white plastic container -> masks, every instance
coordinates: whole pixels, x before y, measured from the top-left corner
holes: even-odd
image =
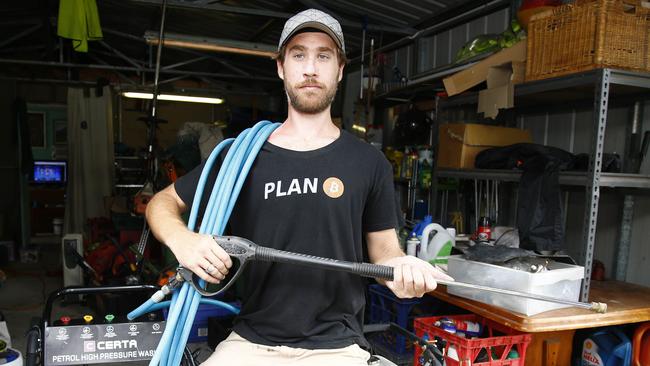
[[[491,264],[467,260],[458,255],[449,257],[448,264],[449,275],[453,277],[456,281],[542,295],[574,301],[579,301],[581,282],[584,277],[584,267],[556,262],[550,263],[548,271],[539,273],[531,273]],[[448,286],[447,291],[451,294],[496,306],[527,315],[532,315],[551,310],[568,307],[567,305],[472,289]]]
[[[3,366],[23,366],[23,360],[21,352],[16,349],[9,348],[9,350],[10,350],[17,353],[18,355],[18,357],[12,361],[7,363],[3,364]]]
[[[54,218],[52,222],[53,224],[53,234],[56,235],[61,235],[62,232],[63,220],[62,218]]]

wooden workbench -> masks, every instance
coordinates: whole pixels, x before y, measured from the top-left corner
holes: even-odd
[[[429,294],[444,301],[517,330],[533,334],[533,339],[526,352],[526,365],[543,366],[555,365],[560,366],[570,365],[572,343],[575,330],[579,329],[650,321],[650,288],[616,281],[591,281],[590,301],[603,302],[608,304],[608,313],[600,314],[589,310],[578,308],[567,308],[549,311],[532,316],[528,316],[490,305],[448,294],[444,285]]]

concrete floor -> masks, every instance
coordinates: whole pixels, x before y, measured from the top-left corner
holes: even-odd
[[[4,314],[11,337],[12,344],[11,348],[18,349],[24,356],[26,348],[26,333],[30,328],[33,320],[41,317],[47,295],[62,286],[62,280],[60,246],[60,242],[38,243],[39,254],[38,263],[23,263],[19,261],[11,262],[2,269],[6,274],[7,279],[0,288],[0,310]]]

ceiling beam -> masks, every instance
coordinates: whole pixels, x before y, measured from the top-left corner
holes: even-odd
[[[132,85],[137,85],[137,83],[133,80],[120,71],[114,70],[113,72],[118,75],[121,79]],[[109,65],[109,63],[98,57],[92,54],[88,53],[87,56],[92,59],[101,64],[105,65]]]
[[[45,45],[40,44],[42,45],[37,45],[19,46],[8,48],[7,47],[0,49],[0,53],[7,54],[5,53],[18,54],[23,54],[27,52],[35,51],[39,51],[45,48]]]
[[[71,85],[97,86],[97,81],[89,81],[75,80],[59,79],[39,78],[25,77],[0,75],[0,80],[7,80],[18,81],[28,83],[56,84]],[[118,85],[114,83],[108,82],[112,85]]]
[[[141,42],[145,42],[144,38],[141,35],[139,36],[127,33],[120,31],[114,30],[110,28],[104,27],[102,27],[102,32],[105,33],[116,35],[121,37]]]
[[[325,6],[314,0],[299,0],[299,2],[306,6],[320,10],[329,14],[333,17],[340,21],[344,19],[343,17],[338,14],[338,13],[333,11]]]
[[[0,64],[6,64],[27,65],[51,67],[90,69],[115,70],[123,71],[144,72],[150,73],[155,72],[155,69],[142,67],[140,68],[125,66],[100,65],[92,64],[81,64],[46,61],[39,61],[15,59],[0,59]],[[255,75],[248,76],[218,73],[182,70],[160,70],[160,74],[192,75],[190,76],[207,76],[215,78],[239,80],[257,81],[278,83],[282,80],[276,77],[257,76]]]
[[[363,24],[359,22],[355,22],[340,15],[336,12],[322,5],[316,0],[299,0],[303,5],[320,10],[324,12],[328,13],[339,21],[342,26],[351,27],[355,27],[362,28]],[[375,25],[367,24],[367,29],[373,31],[382,31],[390,33],[405,34],[411,34],[416,33],[417,29],[406,26],[402,27],[395,27],[379,25]]]
[[[0,41],[0,48],[4,47],[12,43],[13,42],[18,40],[33,33],[40,28],[42,26],[39,22],[39,24],[34,25],[23,31],[19,33],[4,40]]]
[[[288,19],[296,14],[293,13],[283,12],[260,9],[252,8],[246,8],[231,6],[220,4],[198,4],[191,2],[184,2],[176,0],[167,0],[167,6],[177,8],[187,8],[203,10],[212,10],[238,14],[258,16],[280,19]],[[405,25],[404,27],[397,27],[380,25],[368,24],[367,29],[373,31],[381,31],[404,35],[409,35],[415,33],[416,29]],[[339,21],[343,27],[358,28],[363,28],[363,23],[340,18]],[[132,0],[137,2],[150,4],[161,5],[163,0]],[[384,16],[389,21],[393,20],[388,16]],[[366,8],[361,10],[367,11]]]
[[[254,34],[249,37],[248,40],[250,42],[254,42],[272,26],[276,23],[277,19],[268,19],[261,27],[256,30]]]
[[[124,60],[128,63],[138,68],[143,66],[141,63],[137,62],[120,51],[113,47],[109,45],[105,42],[105,41],[102,40],[98,41],[101,45],[114,53],[119,57]]]
[[[383,13],[380,11],[373,10],[351,2],[339,0],[330,0],[335,3],[340,7],[357,9],[358,13],[371,17],[375,17],[377,19],[383,19],[384,22],[393,24],[397,27],[409,27],[408,22],[398,19],[394,18],[392,15]],[[370,23],[369,23],[367,27],[368,30],[374,30]],[[409,35],[415,32],[408,32]],[[358,23],[361,25],[360,28],[362,28],[362,23]]]
[[[163,80],[158,82],[158,85],[167,84],[165,83],[170,83],[187,78],[191,75],[187,75],[183,74],[185,75],[181,75],[167,79]],[[150,83],[152,84],[147,85],[147,87],[154,87],[154,83]]]
[[[199,56],[199,57],[192,59],[182,61],[174,64],[163,66],[162,65],[161,69],[166,70],[177,68],[177,67],[182,66],[201,61],[208,59],[208,57],[206,56]]]
[[[231,64],[227,61],[219,58],[213,55],[198,51],[190,49],[175,47],[169,47],[169,49],[184,53],[191,54],[197,56],[205,56],[212,60],[237,73],[244,76],[251,76],[250,73],[242,69]],[[145,38],[141,36],[137,36],[108,28],[103,28],[104,33],[112,34],[118,36],[128,39],[141,42],[146,42]]]
[[[476,18],[476,14],[482,16],[489,12],[504,8],[509,6],[510,1],[480,0],[472,0],[472,1],[461,3],[454,7],[448,8],[443,12],[438,13],[430,18],[426,19],[415,25],[418,29],[427,29],[437,27],[442,23],[448,23],[451,19],[462,18],[470,19],[471,17]]]
[[[246,76],[251,76],[252,74],[239,67],[233,65],[228,61],[219,58],[212,55],[207,54],[203,52],[197,51],[190,49],[186,49],[174,47],[170,47],[169,49],[181,52],[198,56],[204,56],[213,61],[241,75]],[[242,66],[244,65],[239,65]]]
[[[447,8],[447,5],[441,2],[434,0],[421,0],[423,1],[437,6],[441,8]]]
[[[396,4],[401,4],[405,7],[409,7],[418,11],[426,14],[430,14],[434,12],[430,9],[426,7],[420,6],[418,6],[416,2],[411,1],[399,0],[394,0]]]
[[[37,18],[22,18],[24,19],[6,20],[0,21],[0,26],[7,26],[26,25],[31,25],[42,24],[41,20]]]
[[[61,79],[54,79],[38,78],[1,75],[0,73],[0,80],[18,81],[28,83],[58,84],[69,85],[77,85],[90,86],[92,87],[97,85],[96,81],[73,80]],[[228,95],[251,95],[264,96],[269,95],[269,92],[249,90],[240,90],[236,88],[200,88],[200,92],[206,93],[207,92],[215,92],[228,93]],[[205,77],[198,77],[205,82],[215,86],[223,85],[223,82]],[[109,84],[118,88],[122,87],[124,86],[114,82],[109,82]],[[189,92],[193,91],[192,89],[184,88]]]
[[[390,12],[396,14],[400,14],[406,17],[413,19],[417,21],[420,17],[409,12],[403,11],[401,10],[397,7],[389,5],[386,5],[381,2],[372,0],[364,0],[375,6],[374,7],[375,9],[380,8],[384,8],[388,12]]]
[[[294,15],[293,14],[284,12],[273,11],[260,9],[240,7],[218,4],[207,4],[174,0],[167,0],[167,6],[171,8],[190,8],[202,10],[214,10],[224,12],[239,14],[287,19]],[[162,5],[162,0],[132,0],[136,2],[152,4],[158,5]]]

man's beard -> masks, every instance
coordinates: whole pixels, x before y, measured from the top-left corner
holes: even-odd
[[[336,83],[333,88],[327,88],[327,86],[312,79],[308,79],[308,80],[299,84],[294,88],[291,87],[285,79],[284,83],[285,89],[289,98],[289,102],[296,111],[306,114],[317,114],[327,109],[332,103],[336,95],[337,89]],[[308,91],[301,94],[298,92],[301,87],[307,85],[318,85],[324,93],[323,97],[316,99],[307,97],[307,95],[315,93],[314,92]]]

